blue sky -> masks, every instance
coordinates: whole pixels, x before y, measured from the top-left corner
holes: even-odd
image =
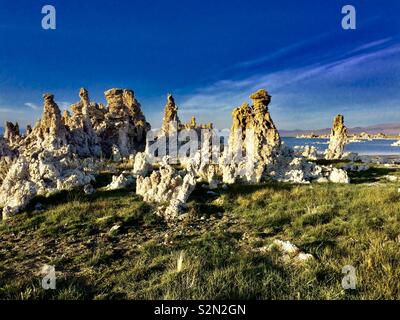
[[[155,128],[159,126],[168,91],[173,93],[180,108],[181,119],[187,122],[193,114],[202,122],[213,122],[220,128],[231,127],[231,109],[248,100],[249,94],[259,88],[266,88],[272,96],[271,114],[280,129],[311,128],[330,127],[334,114],[343,113],[348,127],[400,121],[400,26],[399,15],[400,1],[278,0],[248,1],[170,0],[134,1],[76,0],[62,1],[2,0],[0,6],[0,124],[7,120],[18,121],[24,126],[40,117],[42,109],[42,92],[53,92],[61,109],[78,100],[78,91],[81,86],[88,88],[92,100],[105,103],[103,91],[113,87],[132,88],[141,103],[146,116]],[[47,4],[53,4],[57,11],[57,30],[43,30],[41,26],[41,7]],[[345,30],[341,29],[342,5],[354,4],[357,14],[357,30]]]

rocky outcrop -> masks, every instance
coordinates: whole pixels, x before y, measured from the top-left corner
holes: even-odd
[[[105,190],[116,190],[125,188],[134,183],[134,180],[132,176],[125,176],[122,174],[118,175],[120,176],[113,176],[112,179],[111,183],[105,187]]]
[[[141,110],[141,106],[136,99],[132,90],[114,88],[105,92],[105,96],[107,100],[107,106],[90,101],[88,91],[82,87],[79,94],[80,98],[79,102],[71,106],[72,115],[66,110],[63,116],[62,121],[69,131],[69,142],[74,152],[83,157],[89,156],[98,157],[103,156],[107,158],[114,158],[116,147],[122,158],[126,158],[138,151],[144,150],[147,130],[150,130],[150,126],[147,122]]]
[[[276,156],[280,149],[281,141],[278,131],[269,113],[268,106],[271,100],[271,96],[266,91],[261,89],[251,95],[250,97],[253,101],[253,113],[250,124],[251,134],[246,137],[248,145],[252,146],[253,156],[254,159],[268,163],[272,157]]]
[[[186,202],[189,196],[194,189],[197,181],[195,173],[192,169],[186,170],[178,171],[168,164],[168,158],[165,156],[159,170],[153,171],[149,177],[138,176],[136,183],[136,193],[142,196],[144,201],[150,202],[154,202],[165,205],[160,205],[158,213],[164,217],[167,221],[176,220],[183,211]]]
[[[303,157],[309,160],[317,160],[318,157],[317,150],[315,147],[316,146],[312,146],[306,145],[303,150],[302,155],[301,153],[302,157]]]
[[[18,122],[15,125],[11,122],[6,122],[5,126],[4,139],[6,139],[10,145],[17,143],[20,139],[21,138],[20,133]]]
[[[79,93],[80,101],[71,106],[72,115],[66,111],[62,117],[61,112],[52,94],[44,94],[44,109],[42,117],[36,124],[34,128],[27,131],[26,136],[20,138],[18,126],[8,123],[6,133],[7,139],[1,139],[0,143],[0,208],[3,208],[4,217],[16,212],[25,207],[32,198],[38,195],[47,195],[81,186],[87,186],[95,177],[88,172],[85,159],[99,158],[103,155],[110,156],[118,154],[120,158],[129,156],[144,148],[146,135],[150,127],[146,121],[132,90],[112,89],[105,93],[108,103],[108,108],[90,101],[87,90],[82,88]],[[117,177],[112,187],[126,183]],[[11,148],[11,142],[16,146]]]
[[[5,139],[1,137],[0,138],[0,185],[6,176],[14,160],[18,155],[17,151],[13,149],[11,149],[9,145]]]
[[[37,123],[30,134],[25,138],[21,145],[25,152],[31,152],[43,150],[55,150],[67,146],[68,142],[67,140],[68,132],[62,120],[60,109],[54,100],[54,95],[48,93],[43,95],[44,101],[44,109],[42,117]]]
[[[135,156],[133,166],[133,175],[136,176],[145,176],[150,172],[152,171],[153,167],[150,162],[148,158],[148,155],[144,152],[138,152]]]
[[[184,124],[183,129],[192,129],[196,130],[201,129],[213,129],[213,125],[212,123],[204,124],[198,124],[196,121],[195,115],[194,117],[193,115],[191,119],[188,123]]]
[[[27,125],[26,130],[26,135],[27,135],[31,134],[32,130],[32,129],[31,125]]]
[[[264,90],[259,90],[250,96],[253,101],[253,106],[250,107],[246,102],[232,112],[233,123],[229,139],[228,147],[224,152],[224,156],[219,160],[224,182],[231,183],[238,181],[256,183],[261,181],[264,176],[267,165],[271,164],[280,152],[281,142],[279,134],[269,113],[268,106],[271,100],[271,96]]]
[[[167,102],[164,109],[164,113],[163,117],[161,130],[161,134],[166,136],[171,135],[179,131],[184,130],[197,130],[199,134],[201,129],[213,129],[213,123],[202,124],[198,124],[195,117],[193,115],[190,121],[185,124],[182,123],[178,115],[178,107],[175,102],[175,100],[171,94],[168,94],[167,98]]]
[[[350,180],[347,174],[347,172],[341,169],[336,168],[332,168],[332,169],[328,177],[329,182],[336,183],[344,183],[346,184],[350,183]]]
[[[339,159],[342,157],[345,144],[347,140],[347,129],[344,125],[344,119],[343,115],[338,114],[335,118],[333,123],[333,127],[331,131],[329,144],[328,148],[326,152],[325,158],[329,160],[335,159]]]
[[[175,103],[175,101],[172,95],[168,93],[167,102],[164,109],[164,113],[161,130],[162,134],[166,135],[170,135],[174,132],[179,131],[182,127],[178,114],[178,108]]]
[[[63,190],[71,190],[76,187],[86,185],[95,179],[92,174],[85,171],[84,164],[79,159],[75,159],[71,156],[67,147],[63,147],[55,151],[44,151],[30,156],[22,155],[15,161],[9,170],[0,187],[0,205],[3,209],[3,218],[7,218],[8,215],[15,213],[26,206],[32,198],[38,195],[48,196]]]
[[[143,151],[145,146],[146,133],[150,129],[150,125],[146,122],[143,114],[140,109],[140,105],[134,97],[133,91],[120,89],[109,89],[105,94],[108,105],[108,111],[104,116],[104,120],[95,128],[101,142],[103,153],[109,158],[112,154],[112,149],[113,145],[117,146],[122,157],[127,158],[129,155],[138,151]]]
[[[92,194],[95,190],[91,185],[96,171],[95,160],[104,157],[118,161],[129,158],[133,167],[132,172],[127,171],[120,175],[115,175],[105,190],[113,190],[126,187],[136,181],[136,192],[146,201],[159,203],[158,213],[169,221],[181,218],[187,200],[197,183],[202,182],[202,186],[213,190],[223,183],[257,183],[268,180],[273,180],[294,183],[324,182],[349,183],[346,171],[326,166],[320,166],[307,160],[317,157],[315,148],[308,148],[298,155],[291,149],[282,144],[279,133],[272,119],[268,107],[272,98],[266,90],[259,90],[251,95],[252,105],[245,103],[233,111],[233,124],[227,147],[223,148],[218,144],[214,154],[215,145],[210,143],[221,138],[212,129],[212,124],[199,125],[194,117],[186,124],[182,124],[178,116],[178,110],[173,97],[169,95],[165,109],[161,133],[156,139],[171,139],[174,133],[186,133],[182,130],[194,130],[198,133],[195,153],[179,162],[181,171],[171,166],[170,158],[150,155],[146,147],[146,135],[150,129],[132,90],[112,89],[105,92],[107,106],[91,102],[87,90],[83,88],[79,92],[80,100],[62,115],[52,94],[44,94],[44,110],[42,118],[24,136],[20,137],[18,126],[9,124],[5,139],[0,139],[0,204],[4,217],[19,211],[36,195],[47,196],[62,190],[83,187],[85,194]],[[335,121],[332,133],[330,150],[335,157],[343,152],[346,131],[342,118]],[[178,142],[178,148],[188,141]]]
[[[107,108],[100,104],[90,102],[88,91],[83,88],[79,91],[80,101],[71,106],[71,115],[67,110],[61,117],[61,112],[51,93],[44,94],[44,109],[42,117],[33,128],[28,128],[25,137],[20,137],[18,124],[7,123],[5,138],[0,140],[0,207],[4,207],[4,216],[22,209],[35,195],[46,195],[63,190],[68,190],[74,187],[87,185],[92,179],[92,175],[87,176],[83,158],[99,158],[103,155],[110,157],[118,154],[119,158],[126,157],[144,149],[146,134],[151,127],[146,121],[139,104],[131,90],[113,89],[106,91]]]
[[[91,106],[88,93],[86,89],[82,88],[79,93],[80,98],[79,102],[71,106],[73,114],[70,118],[68,111],[65,112],[62,119],[63,124],[68,128],[68,142],[71,146],[72,150],[81,157],[101,157],[102,152],[98,137],[94,129],[90,116],[90,112]]]
[[[307,183],[311,181],[326,182],[330,181],[335,182],[348,183],[347,173],[342,169],[331,177],[331,173],[334,171],[332,167],[320,166],[306,160],[316,158],[316,150],[308,147],[301,156],[296,157],[292,149],[282,145],[278,131],[269,113],[268,108],[271,98],[265,90],[259,90],[250,96],[254,102],[251,108],[246,102],[234,110],[232,115],[233,123],[228,147],[220,161],[219,169],[225,183],[243,182],[248,183],[258,183],[263,180],[274,180],[293,183]]]

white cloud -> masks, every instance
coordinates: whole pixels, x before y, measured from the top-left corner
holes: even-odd
[[[29,102],[28,102],[24,104],[26,106],[34,110],[35,110],[35,111],[40,109],[39,106],[36,105],[36,104]]]
[[[24,112],[21,111],[16,109],[6,108],[0,107],[0,113],[15,113],[20,114]]]
[[[400,45],[396,44],[373,52],[359,54],[322,63],[316,63],[304,67],[288,69],[267,74],[261,73],[239,80],[224,80],[218,81],[204,88],[199,88],[195,93],[178,97],[180,101],[180,113],[190,115],[205,114],[218,127],[225,127],[230,125],[230,114],[232,109],[244,102],[249,100],[248,96],[253,92],[261,88],[266,88],[272,95],[271,112],[285,128],[298,127],[299,121],[303,126],[312,123],[316,124],[321,119],[330,119],[329,108],[345,108],[339,105],[344,100],[338,99],[324,100],[322,105],[316,110],[317,98],[332,96],[340,90],[340,86],[350,83],[347,87],[341,90],[346,94],[353,95],[353,98],[361,99],[364,93],[373,94],[366,89],[351,88],[367,77],[374,78],[376,72],[382,72],[393,73],[394,65],[390,62],[383,65],[379,64],[383,60],[400,53]],[[388,41],[381,40],[374,43],[365,44],[364,48],[372,48]],[[380,96],[378,92],[373,92],[382,101],[375,101],[376,105],[383,102],[384,94]],[[349,101],[346,108],[355,105],[356,101]],[[314,119],[310,119],[310,109]],[[368,69],[367,64],[373,68]]]

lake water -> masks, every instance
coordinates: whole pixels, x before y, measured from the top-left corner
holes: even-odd
[[[392,143],[398,140],[378,139],[370,141],[364,140],[361,142],[354,142],[346,144],[345,148],[345,152],[355,152],[361,155],[400,155],[400,146],[391,146]],[[305,138],[283,137],[285,144],[291,147],[305,145],[315,146],[319,152],[323,152],[327,148],[329,139],[317,139]]]

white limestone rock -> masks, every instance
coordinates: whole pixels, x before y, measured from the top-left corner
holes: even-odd
[[[161,204],[165,203],[168,205],[163,210],[159,210],[160,214],[167,220],[176,220],[182,212],[186,202],[189,196],[196,186],[197,181],[195,171],[192,169],[182,171],[184,172],[179,172],[168,164],[168,158],[164,158],[159,170],[153,171],[149,177],[138,176],[136,183],[136,193],[142,196],[144,201],[160,203]]]
[[[315,147],[316,146],[312,146],[306,145],[303,150],[302,154],[302,158],[303,157],[310,160],[317,160],[318,157],[317,150]]]
[[[114,175],[112,178],[112,182],[105,187],[105,190],[109,190],[107,191],[114,190],[123,189],[133,184],[134,182],[134,178],[131,176],[127,176],[127,177],[122,174],[118,175],[120,176]]]
[[[10,168],[0,187],[0,207],[6,208],[7,214],[15,213],[24,208],[32,198],[38,195],[49,196],[63,190],[71,190],[77,187],[86,185],[95,180],[94,176],[90,173],[86,173],[79,160],[71,158],[67,148],[62,148],[57,151],[43,151],[33,156],[20,156]]]
[[[134,159],[133,170],[133,175],[136,176],[145,176],[150,172],[153,170],[153,166],[151,164],[148,160],[148,155],[144,152],[139,152],[135,155]]]
[[[288,241],[284,241],[279,239],[275,239],[272,244],[267,247],[262,247],[259,251],[266,252],[271,252],[275,247],[282,255],[282,260],[287,263],[303,263],[314,259],[314,257],[310,254],[305,253],[300,250],[297,246],[292,243]]]
[[[332,168],[332,170],[329,175],[328,180],[333,183],[341,183],[346,184],[350,183],[350,179],[347,174],[347,172],[341,169],[336,168]]]
[[[325,158],[329,160],[335,159],[339,159],[342,157],[345,144],[346,144],[348,136],[347,135],[347,129],[344,125],[344,119],[343,115],[337,115],[334,120],[333,127],[331,131],[329,145],[327,151],[326,149],[326,154]]]

